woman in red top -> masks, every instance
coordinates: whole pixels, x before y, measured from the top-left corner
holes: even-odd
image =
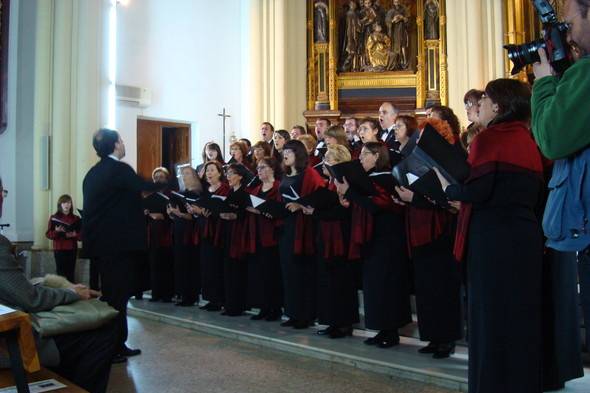
[[[259,314],[252,316],[253,321],[263,319],[269,321],[277,321],[282,315],[283,293],[281,277],[281,266],[279,262],[278,239],[278,227],[281,222],[279,217],[273,217],[262,215],[259,210],[249,206],[248,226],[247,239],[248,252],[252,254],[248,264],[248,297],[249,305],[260,309]],[[265,200],[280,202],[281,198],[279,187],[280,181],[275,178],[275,174],[278,170],[276,161],[268,156],[257,161],[257,172],[261,183],[250,191],[251,194]]]
[[[206,209],[201,208],[196,205],[189,205],[189,212],[201,216],[197,219],[199,235],[200,258],[202,298],[209,302],[199,308],[209,311],[220,311],[224,301],[224,263],[223,242],[224,238],[223,227],[219,217]],[[226,197],[229,193],[230,189],[225,180],[222,167],[220,163],[215,161],[210,161],[204,165],[206,182],[210,185],[203,192],[202,197]]]
[[[53,240],[53,245],[57,274],[66,278],[71,282],[76,282],[74,277],[77,252],[77,243],[79,239],[80,225],[80,218],[73,213],[73,205],[72,198],[68,195],[63,195],[59,197],[57,204],[57,212],[50,217],[46,234],[47,238]]]
[[[304,197],[321,187],[325,187],[325,182],[316,170],[308,166],[308,154],[303,143],[297,140],[293,140],[286,143],[283,150],[283,158],[284,174],[279,187],[283,200],[287,203],[286,208],[292,213],[286,216],[280,238],[280,255],[285,293],[285,311],[289,319],[281,325],[302,329],[308,328],[316,318],[316,276],[317,266],[315,258],[314,237],[314,225],[312,217],[302,214],[301,207],[296,201],[299,197]]]

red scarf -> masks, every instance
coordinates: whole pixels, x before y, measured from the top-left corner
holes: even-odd
[[[295,255],[313,255],[315,250],[314,249],[313,216],[305,215],[300,211],[295,213],[295,229],[294,252]],[[302,197],[307,196],[319,188],[325,186],[325,181],[316,170],[308,166],[303,173],[303,182],[300,195]]]
[[[203,230],[201,234],[201,238],[210,240],[214,246],[218,247],[222,246],[223,241],[222,230],[222,223],[218,217],[205,217],[201,218],[204,220]],[[229,194],[230,188],[227,183],[221,183],[220,187],[211,195],[226,196]]]
[[[485,175],[495,172],[527,172],[539,176],[542,180],[543,168],[540,154],[529,130],[527,122],[513,121],[490,126],[477,135],[470,146],[468,162],[471,166],[470,175],[465,184],[469,183]],[[468,203],[462,203],[458,218],[454,249],[455,258],[459,261],[463,260],[465,252],[472,209],[472,205]]]
[[[262,247],[273,247],[278,245],[278,240],[276,234],[276,228],[281,225],[281,220],[275,219],[269,219],[263,216],[250,213],[247,214],[247,231],[245,235],[246,241],[245,246],[247,253],[254,254],[256,251],[256,246],[258,237]],[[272,187],[266,194],[265,199],[279,202],[282,200],[279,189],[280,181],[276,179]],[[253,196],[260,196],[262,193],[262,184],[260,184],[249,191]]]
[[[321,232],[323,249],[323,255],[324,259],[329,260],[333,258],[343,257],[346,255],[346,251],[344,243],[344,235],[342,230],[343,226],[343,220],[322,221],[321,219],[319,223]],[[336,191],[336,187],[333,182],[329,182],[328,187],[331,191]]]

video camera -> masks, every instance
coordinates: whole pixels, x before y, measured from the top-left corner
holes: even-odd
[[[513,75],[517,74],[523,67],[541,61],[538,53],[538,49],[543,48],[547,53],[547,57],[551,65],[558,75],[563,74],[572,63],[573,59],[570,47],[567,41],[567,32],[569,28],[568,24],[563,22],[558,21],[555,11],[548,0],[533,0],[533,4],[541,20],[543,28],[543,38],[531,42],[518,45],[505,45],[504,48],[507,49],[509,58],[514,64],[511,73]]]

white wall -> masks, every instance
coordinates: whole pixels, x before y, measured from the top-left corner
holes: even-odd
[[[31,241],[33,237],[33,148],[33,116],[34,58],[35,32],[30,26],[34,26],[36,17],[36,1],[29,1],[11,0],[10,17],[7,114],[8,118],[8,128],[0,137],[0,177],[2,177],[4,188],[9,191],[8,198],[4,201],[3,214],[0,223],[8,223],[12,226],[5,231],[5,235],[12,241]]]
[[[138,115],[149,117],[188,122],[192,124],[192,153],[195,163],[199,161],[202,145],[209,140],[222,141],[221,120],[217,115],[224,106],[231,117],[227,123],[228,136],[233,131],[238,137],[249,134],[239,129],[242,113],[241,101],[242,49],[241,40],[241,1],[235,0],[129,0],[118,7],[117,44],[117,84],[150,88],[152,92],[152,104],[147,109],[134,108],[122,103],[117,103],[117,127],[125,140],[127,151],[127,162],[136,167],[137,152],[136,121]]]

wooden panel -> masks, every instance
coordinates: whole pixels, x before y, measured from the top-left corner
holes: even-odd
[[[137,124],[137,171],[140,176],[147,180],[151,179],[151,174],[154,168],[161,166],[162,158],[162,153],[161,149],[162,143],[162,127],[159,122],[147,120],[138,119]]]
[[[191,158],[191,148],[190,127],[180,127],[176,129],[174,141],[175,147],[175,151],[171,152],[172,154],[170,155],[175,163],[186,163],[190,162]]]
[[[68,387],[55,390],[52,392],[59,393],[88,393],[87,391],[81,388],[70,381],[51,371],[43,368],[39,371],[27,375],[27,379],[29,383],[51,379],[55,379]],[[0,388],[5,388],[15,385],[14,379],[9,368],[4,370],[0,371]]]
[[[34,372],[40,370],[40,365],[36,349],[35,341],[33,337],[30,319],[28,314],[18,311],[17,311],[0,316],[0,332],[4,333],[13,330],[18,330],[18,344],[21,354],[24,369],[29,372]]]

